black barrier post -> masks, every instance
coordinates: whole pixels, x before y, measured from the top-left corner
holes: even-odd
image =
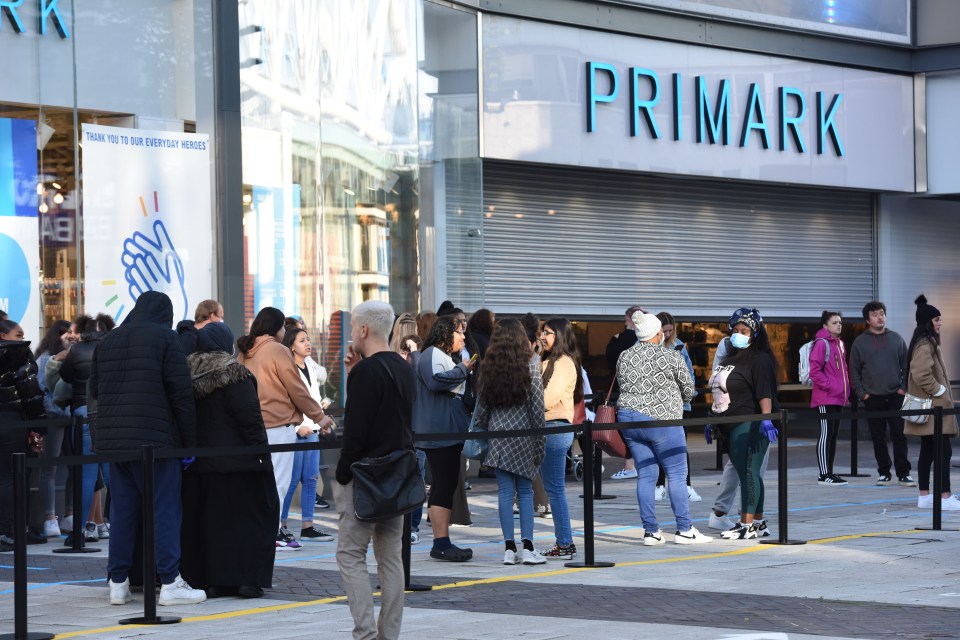
[[[408,513],[403,516],[402,539],[402,560],[404,572],[404,577],[405,591],[428,591],[432,589],[431,585],[412,584],[410,581],[411,547],[412,514]]]
[[[850,421],[850,441],[851,451],[850,474],[839,474],[845,477],[868,477],[869,474],[858,473],[858,418],[854,417]],[[858,410],[858,400],[854,394],[851,399],[851,410],[855,415]]]
[[[46,633],[28,632],[27,589],[27,555],[26,551],[27,509],[27,486],[25,461],[26,453],[13,453],[11,462],[14,474],[13,495],[14,511],[13,515],[14,539],[14,634],[0,634],[0,640],[48,640],[54,638],[53,634]]]
[[[69,467],[73,480],[71,500],[73,513],[73,523],[70,546],[53,549],[54,553],[74,554],[100,552],[99,548],[87,546],[84,539],[84,530],[87,514],[82,512],[83,470],[83,464],[74,464]],[[84,419],[79,416],[75,416],[72,423],[72,439],[75,456],[83,456],[83,427]]]
[[[583,454],[584,471],[583,478],[584,488],[582,496],[584,500],[584,562],[568,562],[563,566],[575,568],[602,568],[616,566],[610,562],[594,562],[594,539],[593,482],[593,460],[594,456],[593,425],[588,422],[582,425],[584,429],[584,436],[583,441],[587,449]]]
[[[778,448],[778,538],[774,540],[760,540],[761,544],[796,545],[806,544],[806,541],[798,540],[789,540],[788,535],[788,456],[787,452],[788,442],[788,411],[781,408],[780,415],[780,424]]]
[[[602,492],[602,475],[603,471],[602,460],[603,451],[598,447],[592,447],[594,451],[593,462],[592,466],[593,470],[594,492],[593,496],[594,500],[607,500],[616,499],[617,496],[611,495],[604,495]],[[585,450],[586,434],[584,431],[579,440],[582,455],[585,460],[587,454]],[[584,476],[587,472],[587,467],[584,460],[583,464]],[[585,498],[582,494],[578,497]]]
[[[942,492],[943,492],[941,459],[943,454],[943,422],[943,408],[938,406],[933,408],[934,428],[933,437],[934,441],[933,464],[932,509],[932,524],[929,530],[942,531]],[[917,528],[927,530],[926,526]]]
[[[142,445],[141,450],[141,461],[143,481],[142,502],[143,534],[143,575],[144,615],[140,617],[132,617],[119,620],[119,624],[136,624],[153,625],[177,623],[181,621],[181,617],[171,616],[156,616],[156,565],[154,496],[155,492],[155,480],[154,476],[155,466],[154,449],[153,445]]]

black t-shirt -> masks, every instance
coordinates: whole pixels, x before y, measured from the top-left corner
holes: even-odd
[[[352,369],[347,379],[347,398],[344,411],[345,419],[341,452],[336,471],[336,479],[343,486],[352,480],[351,464],[365,457],[379,457],[404,448],[413,449],[412,413],[416,390],[413,368],[400,355],[391,351],[383,351],[362,360]]]
[[[748,415],[761,413],[759,399],[770,398],[774,408],[778,406],[776,398],[777,386],[774,362],[769,354],[762,352],[750,353],[740,353],[724,359],[722,366],[732,368],[726,378],[726,388],[730,398],[729,408],[721,415],[725,416]],[[729,429],[736,425],[726,423],[722,428]]]
[[[300,372],[306,379],[308,386],[310,383],[310,376],[308,367],[305,361],[303,366],[297,365]]]

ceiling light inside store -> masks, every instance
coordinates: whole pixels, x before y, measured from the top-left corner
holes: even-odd
[[[554,215],[555,215],[555,210],[552,209],[547,211],[547,214],[551,216]]]
[[[62,189],[62,186],[57,182],[52,182],[51,184],[55,189],[60,190]]]
[[[518,213],[514,216],[518,219],[522,219],[524,216],[524,214],[520,213]]]
[[[47,213],[49,209],[48,205],[44,202],[39,205],[39,211],[42,215]]]
[[[43,195],[44,191],[44,187],[42,183],[38,183],[37,186],[37,194],[39,195]]]
[[[355,196],[355,192],[349,188],[348,187],[344,187],[344,191],[346,194],[351,196]]]
[[[251,204],[252,202],[252,195],[250,194],[244,194],[242,200],[244,204]]]
[[[62,204],[64,201],[64,196],[60,193],[59,192],[54,195],[53,199],[56,204]]]

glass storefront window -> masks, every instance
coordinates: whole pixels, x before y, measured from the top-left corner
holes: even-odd
[[[152,179],[149,159],[138,177],[144,186],[131,186],[107,164],[84,166],[83,128],[95,125],[123,131],[142,130],[177,133],[213,133],[213,113],[197,107],[212,96],[210,5],[203,0],[155,0],[119,4],[105,0],[78,2],[62,0],[49,6],[40,21],[40,3],[20,3],[4,8],[0,37],[0,113],[0,242],[5,243],[0,305],[12,313],[35,344],[53,321],[106,312],[120,321],[133,305],[130,274],[119,260],[123,242],[110,235],[119,225],[144,230],[156,220],[164,220],[172,230],[173,213],[165,218],[160,205],[174,201]],[[109,281],[117,301],[108,307],[89,290],[104,283],[87,283],[84,274],[92,267],[115,274]],[[213,294],[211,273],[191,270],[192,256],[182,248],[179,258],[192,287]],[[157,189],[156,206],[141,224],[133,218],[140,206],[121,197],[127,188],[137,188],[147,203]],[[208,201],[189,212],[191,223],[212,229],[212,209]],[[96,173],[106,176],[93,194],[85,177]],[[84,248],[97,238],[111,246],[109,253]],[[192,178],[209,190],[214,170]],[[95,205],[115,197],[117,207],[106,212]],[[158,137],[127,135],[131,143]],[[144,158],[150,154],[145,141],[138,150]],[[15,261],[9,248],[15,246],[20,250]]]
[[[273,306],[304,319],[320,361],[328,370],[327,394],[337,403],[343,398],[342,354],[349,338],[347,313],[355,304],[372,299],[389,301],[398,313],[420,310],[419,250],[418,245],[419,188],[417,100],[417,32],[419,0],[288,0],[281,3],[251,0],[240,5],[241,110],[244,193],[245,326],[263,306]]]

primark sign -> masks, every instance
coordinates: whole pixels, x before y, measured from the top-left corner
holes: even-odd
[[[482,20],[481,155],[486,158],[621,170],[900,192],[915,191],[913,77],[834,66],[807,61],[601,32],[573,27],[485,15]]]
[[[63,15],[60,10],[59,0],[36,0],[38,5],[37,32],[41,35],[46,35],[51,24],[62,39],[68,39],[70,34]],[[21,14],[25,0],[0,0],[0,31],[3,30],[3,18],[7,21],[15,33],[20,34],[26,31],[24,18]]]

